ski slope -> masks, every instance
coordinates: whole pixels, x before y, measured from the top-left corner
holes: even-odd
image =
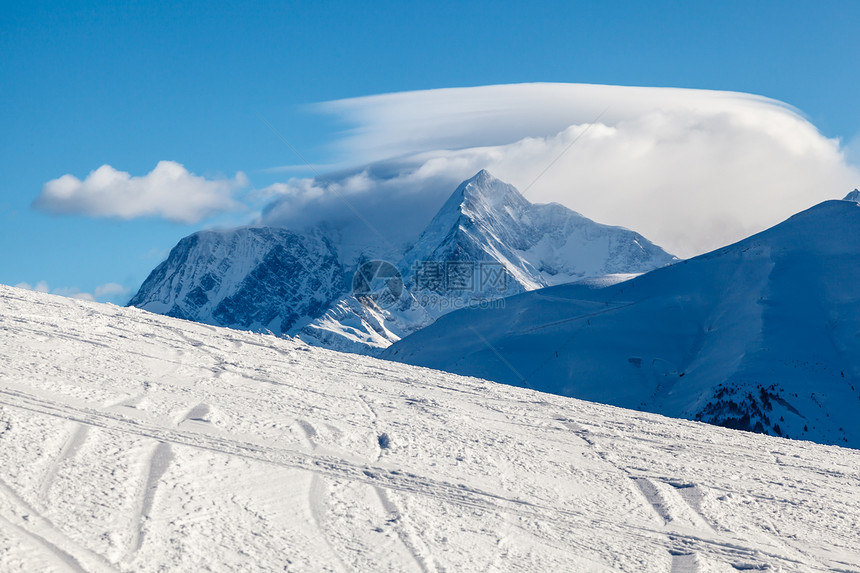
[[[747,433],[600,405],[391,362],[308,347],[301,342],[187,322],[134,309],[78,301],[0,286],[0,571],[228,571],[249,570],[278,571],[860,571],[860,451]]]

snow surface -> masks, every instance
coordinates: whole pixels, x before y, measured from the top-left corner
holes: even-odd
[[[860,455],[858,451],[748,433],[605,406],[396,363],[309,347],[299,341],[213,327],[127,308],[84,302],[0,286],[0,571],[160,571],[164,570],[359,571],[860,571]]]
[[[544,289],[506,299],[503,309],[459,311],[400,341],[380,355],[385,358],[609,404],[774,434],[860,448],[860,240],[860,204],[849,201],[828,201],[801,213],[772,228],[736,244],[612,285],[593,281]]]

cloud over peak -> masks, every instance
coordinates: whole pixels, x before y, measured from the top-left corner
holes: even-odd
[[[160,161],[152,171],[142,176],[134,176],[105,164],[93,171],[83,180],[68,174],[47,182],[33,204],[34,208],[47,213],[84,215],[94,217],[113,217],[123,219],[154,216],[181,223],[195,223],[221,212],[239,210],[243,206],[233,199],[233,192],[248,185],[247,179],[243,173],[237,173],[233,179],[207,179],[189,172],[181,164],[171,161]]]
[[[555,83],[525,83],[391,93],[325,102],[314,106],[317,111],[339,117],[351,126],[336,143],[337,148],[348,153],[350,158],[366,162],[436,149],[456,149],[507,144],[528,137],[545,137],[557,134],[570,126],[602,121],[605,125],[617,125],[656,112],[692,113],[701,116],[726,115],[737,121],[766,125],[779,118],[799,117],[798,112],[787,104],[761,96],[736,92],[710,90]]]
[[[328,181],[294,178],[270,190],[280,197],[264,213],[263,222],[297,227],[325,219],[332,214],[348,215],[339,197],[343,196],[366,217],[386,221],[385,231],[396,234],[397,223],[430,218],[458,183],[483,168],[518,187],[533,202],[559,202],[599,222],[630,227],[679,256],[691,256],[739,240],[825,199],[841,197],[860,182],[860,172],[848,163],[839,141],[826,138],[794,108],[779,101],[748,94],[721,91],[572,84],[519,84],[395,93],[322,103],[317,110],[338,116],[350,126],[333,145],[341,156],[363,166],[327,176]]]

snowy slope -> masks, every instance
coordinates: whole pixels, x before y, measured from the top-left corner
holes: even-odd
[[[860,204],[847,201],[828,201],[799,214],[769,230],[723,249],[610,286],[591,282],[545,289],[505,300],[505,309],[455,312],[386,350],[386,358],[631,408],[787,436],[860,447],[860,240]]]
[[[243,570],[276,571],[860,571],[860,451],[758,435],[614,408],[370,358],[308,347],[301,342],[207,326],[141,311],[83,302],[0,286],[0,571],[82,571]]]
[[[201,232],[181,240],[164,263],[154,270],[130,304],[147,310],[215,325],[300,336],[311,344],[357,353],[374,353],[429,324],[450,310],[580,278],[612,273],[640,273],[663,265],[675,259],[640,235],[626,229],[598,224],[560,205],[532,205],[515,188],[482,171],[459,186],[420,235],[416,229],[414,246],[395,254],[392,245],[382,245],[366,227],[361,238],[354,220],[351,225],[324,224],[298,232],[268,228]],[[359,264],[377,257],[383,252],[390,256],[407,287],[393,307],[361,304],[352,291],[350,282]],[[449,263],[461,264],[460,269],[473,274],[471,282],[428,289],[414,281],[417,270],[425,261],[438,265],[445,280]],[[503,273],[505,281],[481,281],[483,271],[491,278]]]

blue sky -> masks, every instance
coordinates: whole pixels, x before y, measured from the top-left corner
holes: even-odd
[[[0,218],[0,282],[7,284],[46,282],[51,290],[91,292],[112,282],[133,291],[180,237],[205,226],[245,223],[251,211],[226,212],[185,224],[150,215],[131,219],[41,212],[31,206],[46,183],[68,173],[80,179],[104,164],[137,177],[151,172],[160,161],[174,161],[206,180],[230,180],[240,171],[248,178],[242,193],[263,189],[292,175],[271,168],[301,163],[259,118],[264,117],[312,163],[350,160],[332,144],[346,125],[339,118],[314,112],[308,104],[392,92],[527,82],[561,82],[731,90],[763,95],[796,106],[825,136],[851,142],[860,132],[860,108],[857,104],[860,6],[859,2],[546,2],[538,3],[480,2],[148,3],[4,2],[0,10]],[[122,302],[130,295],[102,287],[100,299]]]

